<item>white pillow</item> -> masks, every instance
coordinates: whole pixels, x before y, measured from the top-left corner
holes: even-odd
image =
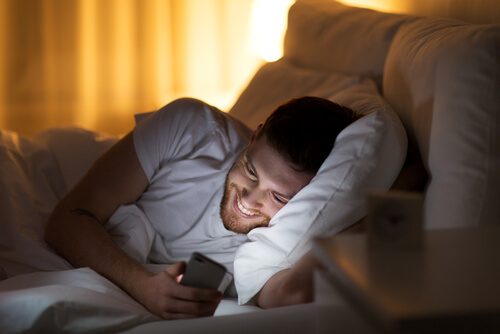
[[[70,268],[69,264],[49,247],[44,239],[43,231],[44,223],[48,218],[54,207],[66,191],[64,182],[57,162],[52,152],[43,145],[27,137],[5,130],[0,130],[0,280],[9,277],[35,271],[56,270],[62,270]]]
[[[0,280],[3,278],[36,271],[63,270],[71,268],[68,262],[57,254],[44,240],[44,226],[56,204],[81,177],[100,154],[119,138],[110,137],[87,130],[72,127],[49,128],[31,138],[7,131],[0,131],[0,209],[2,219],[0,225]]]
[[[424,221],[427,228],[461,227],[497,223],[500,215],[500,172],[500,65],[500,25],[475,25],[448,19],[432,19],[426,18],[403,26],[396,36],[388,54],[384,79],[384,94],[388,101],[397,111],[408,132],[411,146],[418,147],[424,164],[431,177],[425,193]]]
[[[275,62],[263,65],[255,75],[229,112],[233,116],[244,122],[250,129],[255,129],[259,123],[264,121],[268,115],[278,106],[284,102],[292,98],[308,95],[331,99],[334,94],[347,88],[359,83],[361,80],[359,76],[352,76],[322,71],[318,71],[297,67],[282,59]]]
[[[113,136],[77,127],[69,126],[65,127],[58,127],[50,128],[39,133],[34,136],[33,140],[46,146],[53,152],[61,170],[66,186],[67,191],[71,190],[76,183],[80,180],[98,157],[112,145],[119,140],[119,136]]]
[[[366,195],[373,190],[385,190],[389,189],[401,170],[406,156],[407,140],[404,128],[396,115],[378,93],[375,83],[370,80],[363,80],[358,84],[344,90],[333,96],[332,100],[350,107],[366,116],[356,121],[341,132],[331,153],[309,185],[304,188],[284,207],[272,218],[269,227],[255,229],[248,234],[250,241],[242,245],[237,252],[234,263],[236,284],[240,305],[248,302],[263,286],[268,279],[277,272],[290,267],[311,248],[310,241],[312,237],[320,235],[324,236],[336,234],[356,222],[364,216]]]

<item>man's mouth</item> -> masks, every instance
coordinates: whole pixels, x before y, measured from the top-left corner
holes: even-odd
[[[245,218],[253,218],[259,215],[257,214],[252,212],[244,207],[241,203],[238,195],[236,195],[235,198],[235,207],[238,209],[236,210],[239,214],[239,215],[244,217]]]

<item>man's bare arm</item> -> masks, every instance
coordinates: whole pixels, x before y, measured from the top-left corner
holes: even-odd
[[[137,157],[133,143],[133,136],[131,132],[100,157],[80,182],[59,203],[49,219],[45,233],[46,240],[64,257],[76,267],[89,267],[114,282],[154,313],[164,318],[183,318],[213,314],[221,296],[220,292],[186,287],[178,284],[177,277],[184,272],[184,263],[171,266],[157,275],[152,274],[127,256],[114,244],[102,225],[120,205],[135,202],[148,186],[148,180]]]
[[[313,272],[318,263],[312,253],[306,253],[292,268],[281,271],[271,277],[260,291],[254,298],[257,305],[263,308],[269,308],[290,305],[313,302]]]

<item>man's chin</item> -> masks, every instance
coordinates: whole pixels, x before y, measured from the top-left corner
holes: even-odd
[[[221,216],[223,224],[226,229],[235,233],[242,234],[247,234],[253,229],[259,227],[264,227],[268,225],[267,221],[255,221],[242,222],[240,218],[238,217],[236,213],[230,213],[221,211]]]
[[[226,181],[223,198],[222,198],[220,206],[220,216],[226,229],[235,233],[242,234],[248,234],[253,229],[257,227],[264,227],[268,226],[270,219],[265,215],[260,215],[259,218],[249,219],[240,216],[233,207],[237,205],[232,202],[235,202],[238,195],[238,191],[236,185],[230,184]]]
[[[234,216],[232,217],[227,217],[231,215],[223,215],[222,218],[223,224],[226,229],[235,233],[242,234],[247,234],[252,228],[237,221]]]

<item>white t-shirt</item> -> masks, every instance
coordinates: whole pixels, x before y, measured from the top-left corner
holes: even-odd
[[[198,251],[223,264],[232,272],[235,252],[241,244],[247,240],[246,236],[229,231],[224,227],[219,213],[225,178],[231,166],[248,144],[251,131],[239,121],[215,108],[197,100],[184,98],[176,100],[139,122],[134,130],[134,143],[138,158],[151,184],[134,205],[120,208],[109,221],[119,221],[123,216],[132,214],[145,220],[145,224],[151,224],[155,231],[150,233],[148,238],[151,243],[148,256],[148,261],[160,263],[174,263],[188,260],[193,251]]]

